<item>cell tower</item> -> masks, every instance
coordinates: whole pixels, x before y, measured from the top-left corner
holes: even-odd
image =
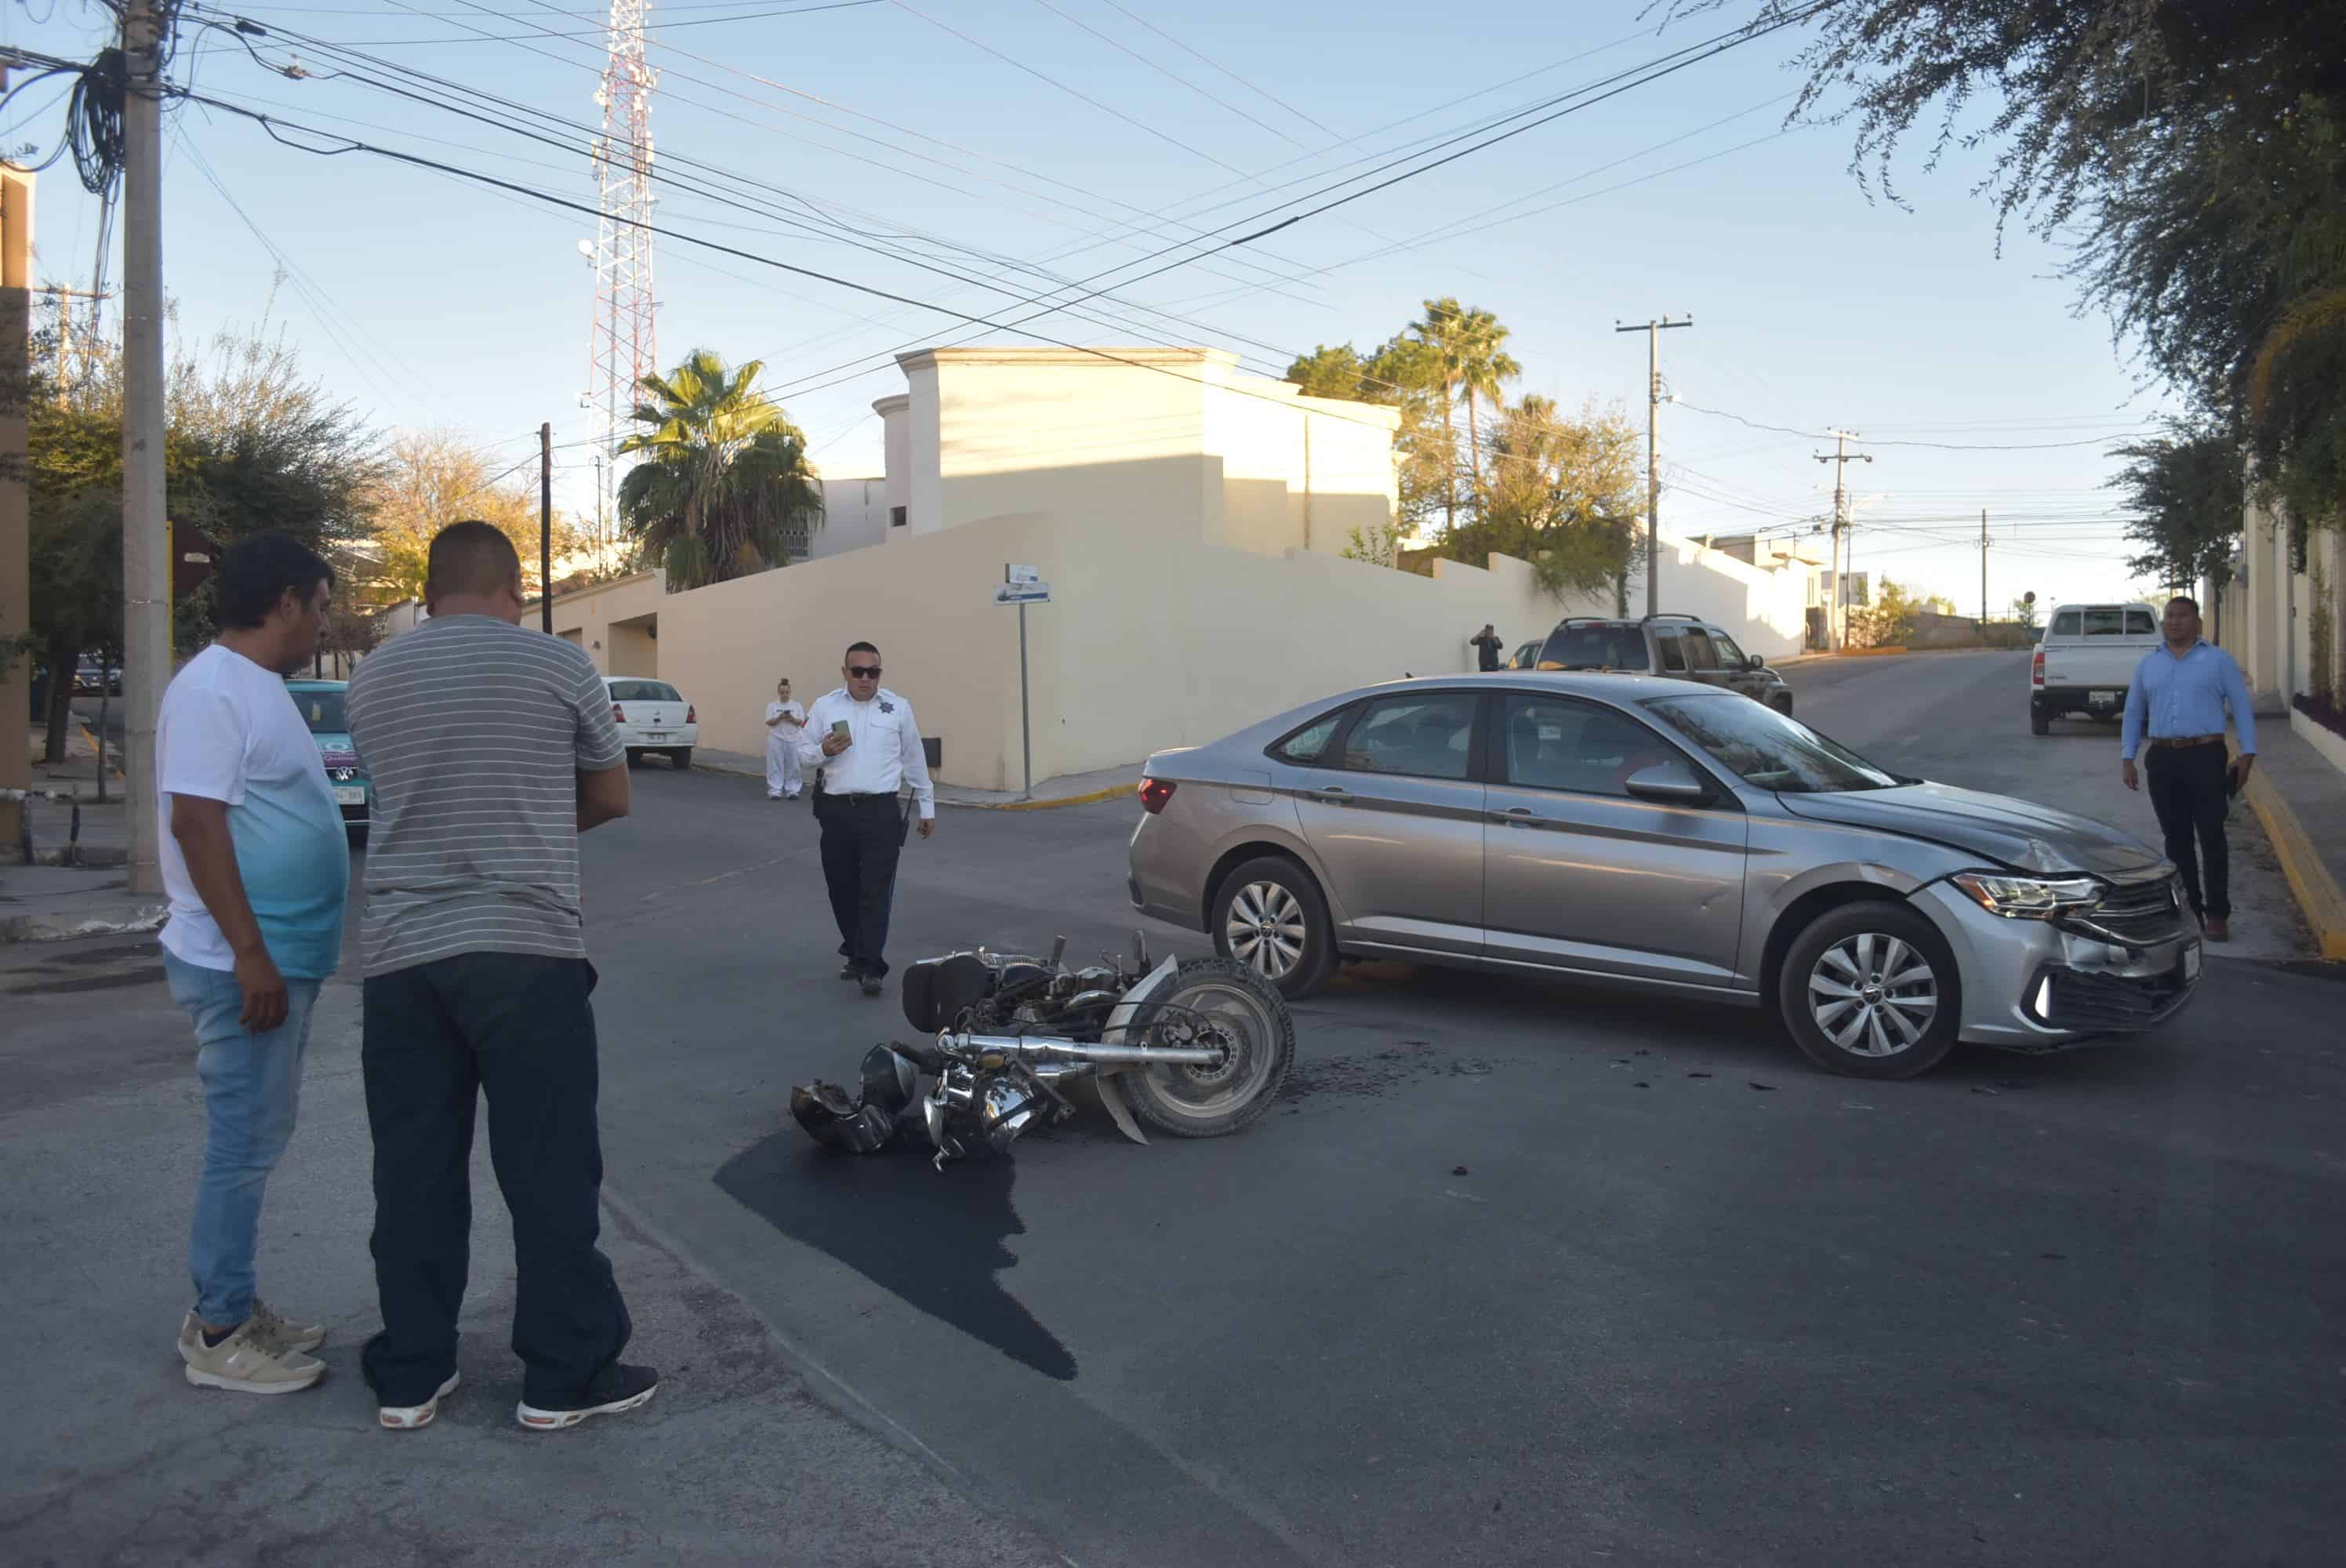
[[[614,498],[624,470],[616,444],[630,428],[639,379],[658,370],[651,222],[654,206],[649,111],[658,76],[645,58],[644,28],[651,0],[612,0],[608,26],[608,58],[597,97],[603,113],[602,133],[592,147],[598,197],[598,232],[591,255],[597,285],[587,401],[597,448],[600,453],[597,552],[601,562],[619,532]]]

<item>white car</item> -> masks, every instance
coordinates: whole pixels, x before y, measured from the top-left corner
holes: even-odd
[[[688,769],[697,738],[697,709],[671,686],[660,680],[638,677],[606,677],[604,682],[613,704],[613,718],[626,748],[627,764],[634,767],[647,751],[661,752],[676,769]]]
[[[2066,604],[2056,606],[2031,662],[2029,708],[2032,733],[2045,737],[2054,719],[2070,714],[2109,720],[2120,718],[2133,674],[2143,656],[2162,642],[2159,612],[2147,603],[2126,604]]]

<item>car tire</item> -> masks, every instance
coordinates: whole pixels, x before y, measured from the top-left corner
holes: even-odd
[[[627,748],[625,754],[627,766],[631,769],[642,767],[644,753],[640,748]]]
[[[1792,717],[1794,709],[1793,698],[1787,693],[1780,693],[1768,698],[1768,704],[1774,711],[1787,718]]]
[[[2041,710],[2032,708],[2030,714],[2030,727],[2032,735],[2042,738],[2050,735],[2051,717]]]
[[[1905,904],[1870,899],[1829,909],[1791,942],[1775,981],[1779,1010],[1795,1042],[1812,1063],[1835,1074],[1877,1080],[1903,1080],[1927,1072],[1943,1061],[1955,1044],[1960,1023],[1960,978],[1952,951],[1927,918]]]
[[[1209,928],[1218,955],[1250,970],[1291,1001],[1308,994],[1323,981],[1336,959],[1331,924],[1325,901],[1311,876],[1298,862],[1282,857],[1265,856],[1242,863],[1229,873],[1216,890],[1210,907]]]
[[[666,754],[672,768],[680,770],[689,770],[694,748],[670,748]]]
[[[350,847],[355,850],[362,850],[367,847],[370,836],[370,830],[365,827],[356,827],[349,830],[347,834]]]

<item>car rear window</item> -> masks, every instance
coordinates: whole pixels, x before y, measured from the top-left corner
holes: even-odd
[[[2149,636],[2157,633],[2157,620],[2145,608],[2114,606],[2090,606],[2063,611],[2055,617],[2052,635],[2066,637],[2083,636]]]
[[[1345,708],[1325,715],[1274,743],[1267,750],[1272,757],[1297,766],[1315,766],[1322,760],[1328,746],[1350,709]]]
[[[656,701],[675,702],[683,700],[676,688],[663,682],[639,679],[621,679],[609,682],[610,694],[615,701]]]
[[[339,689],[297,689],[291,693],[307,728],[314,734],[345,734],[349,728],[345,715],[345,691]]]
[[[1440,779],[1465,779],[1470,770],[1469,749],[1477,699],[1468,693],[1438,693],[1423,696],[1382,697],[1363,705],[1360,718],[1347,732],[1341,766],[1349,770]]]
[[[1569,669],[1606,669],[1645,670],[1648,664],[1643,628],[1634,626],[1599,624],[1561,626],[1550,635],[1539,662]]]

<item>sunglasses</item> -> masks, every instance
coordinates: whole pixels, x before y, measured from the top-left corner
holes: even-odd
[[[845,673],[852,677],[860,678],[878,678],[882,673],[880,666],[848,666]]]

